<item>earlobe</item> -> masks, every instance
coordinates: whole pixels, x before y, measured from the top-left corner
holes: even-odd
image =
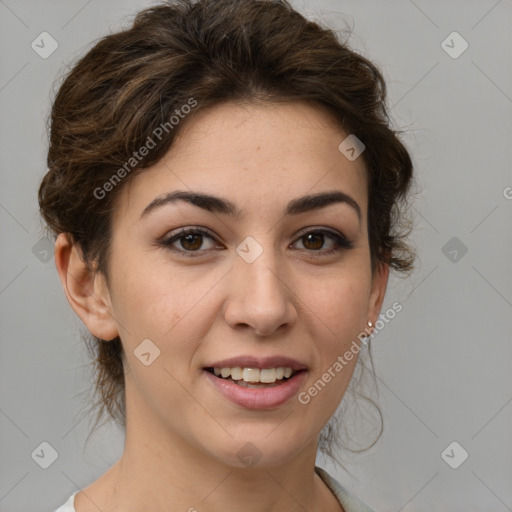
[[[104,277],[101,273],[92,271],[83,260],[79,249],[76,244],[72,243],[71,238],[65,233],[60,233],[55,243],[55,263],[67,300],[75,312],[81,319],[91,333],[98,338],[105,340],[111,340],[119,335],[117,325],[114,319],[109,292]]]

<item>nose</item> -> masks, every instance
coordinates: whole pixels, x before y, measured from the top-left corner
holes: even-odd
[[[229,295],[226,301],[224,311],[225,320],[233,329],[250,328],[257,336],[270,336],[280,329],[290,328],[295,322],[297,317],[297,310],[295,306],[296,296],[287,280],[282,265],[278,265],[273,250],[267,247],[255,261],[248,263],[238,256],[231,271],[228,275],[230,280]]]

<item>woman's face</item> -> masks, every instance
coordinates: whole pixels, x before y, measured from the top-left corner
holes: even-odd
[[[308,448],[316,447],[317,435],[338,406],[350,380],[357,358],[345,362],[341,370],[336,365],[371,320],[377,321],[387,282],[387,266],[381,267],[372,280],[367,225],[367,185],[363,159],[348,160],[337,147],[348,136],[332,125],[324,112],[304,103],[246,106],[229,103],[202,112],[188,124],[164,159],[140,173],[121,191],[114,214],[108,293],[111,313],[124,347],[128,420],[126,436],[143,436],[146,444],[164,452],[206,457],[235,467],[257,463],[269,467],[289,461]],[[303,200],[311,195],[340,193],[337,200]],[[172,199],[178,191],[190,197],[200,193],[209,199]],[[248,387],[241,378],[277,382]],[[312,393],[307,392],[327,372],[332,376]],[[297,371],[287,382],[278,368],[290,368]],[[213,375],[213,367],[222,368],[226,379]],[[192,230],[193,234],[180,234],[181,229]]]

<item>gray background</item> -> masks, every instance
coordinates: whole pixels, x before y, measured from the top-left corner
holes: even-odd
[[[403,137],[413,155],[419,189],[413,208],[416,225],[413,241],[420,253],[416,271],[407,281],[392,276],[382,313],[397,300],[404,308],[374,339],[373,344],[385,430],[379,442],[365,453],[348,457],[347,472],[333,469],[334,476],[377,511],[512,511],[512,346],[511,339],[512,277],[510,272],[512,257],[512,173],[511,169],[512,123],[512,2],[504,0],[454,1],[303,0],[292,2],[300,11],[337,29],[345,28],[344,19],[354,29],[350,44],[380,66],[387,80],[394,127],[408,131]],[[152,2],[82,0],[0,1],[1,74],[0,78],[1,130],[1,156],[0,222],[2,241],[0,287],[2,351],[0,375],[0,511],[53,510],[79,488],[88,486],[119,458],[123,444],[122,433],[112,427],[102,429],[84,446],[91,423],[84,414],[91,382],[88,357],[79,335],[80,325],[65,299],[38,215],[36,195],[39,182],[46,171],[46,124],[52,87],[69,64],[93,45],[92,41],[129,22],[131,14]],[[58,42],[57,50],[44,60],[30,46],[44,30]],[[470,45],[459,57],[453,59],[441,45],[454,30]],[[32,455],[46,441],[58,452],[58,459],[44,470]],[[464,448],[470,456],[455,470],[440,455],[455,440],[458,444],[446,459],[455,466]],[[447,40],[452,52],[461,50],[461,40]],[[319,464],[331,469],[327,462],[319,458]]]

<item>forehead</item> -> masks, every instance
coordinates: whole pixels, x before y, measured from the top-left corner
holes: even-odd
[[[313,104],[302,102],[243,104],[230,102],[198,111],[185,123],[167,154],[153,166],[137,172],[119,195],[115,215],[120,217],[139,215],[156,196],[175,190],[199,191],[230,198],[244,214],[252,207],[260,214],[283,205],[296,197],[321,191],[337,189],[354,197],[361,206],[362,211],[366,213],[366,171],[363,157],[350,162],[339,150],[340,143],[348,136],[325,110]]]

